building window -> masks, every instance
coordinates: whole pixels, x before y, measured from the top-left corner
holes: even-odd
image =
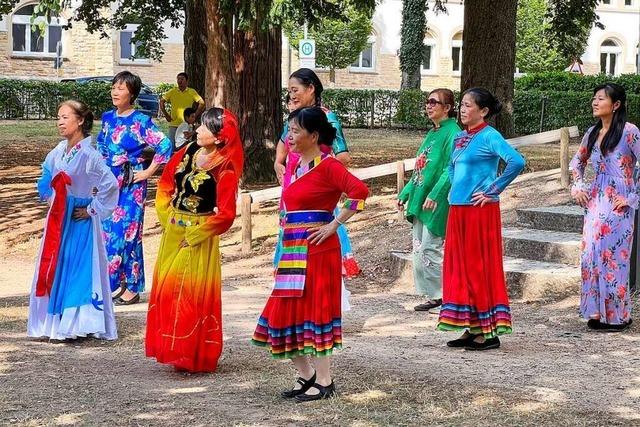
[[[57,16],[52,16],[48,23],[42,13],[37,14],[33,22],[36,26],[35,30],[32,27],[31,19],[34,11],[34,5],[29,5],[23,7],[16,11],[12,17],[12,53],[22,55],[52,57],[56,55],[56,45],[61,42],[63,33],[62,26],[67,23]],[[44,23],[44,31],[41,33],[39,24]]]
[[[625,6],[632,6],[633,4],[633,0],[625,0]]]
[[[141,42],[133,42],[137,25],[130,24],[120,31],[119,37],[120,57],[120,62],[131,62],[135,61],[144,63],[148,61],[148,57],[141,55],[138,51],[141,45]]]
[[[619,75],[619,65],[622,49],[613,39],[607,39],[602,43],[600,51],[600,69],[601,73],[615,76]]]
[[[462,32],[458,32],[453,36],[452,41],[451,47],[452,66],[452,70],[454,74],[458,75],[461,73],[462,65],[462,53],[463,49],[462,44]]]
[[[422,53],[421,72],[424,74],[431,74],[436,72],[436,66],[435,62],[436,56],[436,41],[432,34],[427,33],[427,38],[425,38]]]
[[[366,48],[360,53],[358,59],[350,66],[351,70],[373,71],[375,67],[375,35],[371,35],[368,39]]]
[[[607,5],[611,4],[611,0],[602,0],[602,3]]]

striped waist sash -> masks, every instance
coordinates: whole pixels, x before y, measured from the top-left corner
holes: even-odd
[[[326,224],[333,220],[333,213],[326,211],[293,211],[286,214],[284,219],[282,245],[282,254],[277,266],[274,288],[272,293],[273,297],[302,297],[306,278],[308,250],[308,229]]]

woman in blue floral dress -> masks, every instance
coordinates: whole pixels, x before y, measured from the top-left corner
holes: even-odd
[[[142,243],[144,204],[147,193],[147,179],[153,175],[161,164],[166,163],[171,155],[172,146],[170,141],[158,128],[149,117],[134,109],[133,104],[140,91],[142,83],[139,77],[127,71],[119,72],[113,79],[111,93],[114,109],[106,112],[102,115],[102,128],[96,139],[98,149],[118,181],[120,189],[118,205],[111,216],[103,222],[104,238],[107,250],[109,275],[112,293],[118,291],[115,295],[115,304],[120,305],[137,303],[145,285]],[[155,154],[149,166],[145,169],[144,165],[143,150],[148,147],[154,150]]]
[[[631,305],[629,289],[630,258],[634,227],[634,217],[639,201],[639,189],[636,179],[636,163],[640,154],[640,132],[636,126],[626,122],[625,91],[621,86],[609,83],[596,87],[592,103],[593,114],[599,121],[586,132],[579,149],[571,163],[574,180],[572,195],[578,204],[585,207],[581,262],[582,282],[580,312],[590,329],[609,330],[625,330],[631,323]],[[596,174],[592,183],[584,183],[584,171],[589,160]]]

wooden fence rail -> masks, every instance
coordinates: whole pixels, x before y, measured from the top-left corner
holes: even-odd
[[[569,138],[580,136],[577,126],[569,127],[510,139],[506,140],[515,148],[534,145],[538,145],[560,141],[561,185],[569,186]],[[242,218],[242,252],[247,253],[251,251],[252,235],[252,204],[266,201],[279,199],[281,194],[281,186],[239,194],[240,214]],[[373,178],[396,174],[397,178],[397,192],[401,192],[405,184],[405,173],[414,169],[415,165],[415,158],[411,158],[369,167],[350,170],[353,174],[361,180],[367,180]]]

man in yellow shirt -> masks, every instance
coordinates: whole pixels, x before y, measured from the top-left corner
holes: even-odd
[[[194,108],[194,104],[198,104],[196,110],[196,118],[199,118],[205,107],[205,103],[201,96],[192,88],[188,88],[188,75],[184,72],[177,74],[177,87],[173,88],[164,94],[160,100],[160,109],[166,119],[169,123],[169,137],[175,149],[175,137],[177,128],[184,122],[184,110],[188,108]],[[171,114],[167,113],[166,106],[167,102],[171,104]]]

